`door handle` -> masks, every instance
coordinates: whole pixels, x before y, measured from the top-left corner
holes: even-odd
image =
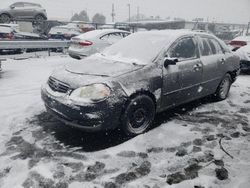
[[[225,63],[225,59],[223,57],[220,61],[221,64],[224,64]]]
[[[195,64],[193,67],[193,68],[195,71],[199,71],[202,67],[202,64],[198,63],[199,64]]]

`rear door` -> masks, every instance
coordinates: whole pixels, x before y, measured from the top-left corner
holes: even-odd
[[[202,79],[203,66],[199,58],[198,46],[196,41],[193,36],[189,36],[177,40],[170,48],[167,53],[168,58],[173,58],[179,61],[174,65],[170,65],[166,67],[163,67],[163,87],[162,91],[163,95],[162,100],[164,107],[173,106],[192,100],[199,97],[199,89]]]
[[[220,65],[223,65],[225,62],[225,56],[224,54],[217,45],[215,39],[209,36],[200,36],[198,37],[201,57],[200,58],[202,62],[203,66],[202,86],[202,90],[201,92],[202,96],[205,96],[213,93],[216,91],[218,83],[219,83],[221,78],[220,71]]]

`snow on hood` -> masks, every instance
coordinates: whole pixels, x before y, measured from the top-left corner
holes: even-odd
[[[88,75],[100,76],[104,77],[119,76],[119,75],[127,73],[142,67],[143,66],[137,66],[132,64],[132,63],[117,61],[110,59],[106,57],[101,57],[101,55],[97,54],[92,56],[88,58],[84,59],[78,63],[70,64],[65,67],[65,69],[69,72],[77,74]]]
[[[122,62],[120,62],[102,58],[100,55],[94,55],[79,61],[75,61],[62,67],[60,67],[53,72],[51,76],[58,80],[59,80],[68,84],[73,88],[78,88],[76,87],[97,83],[104,83],[109,81],[111,77],[115,77],[129,72],[137,70],[143,67],[144,66],[140,66]]]

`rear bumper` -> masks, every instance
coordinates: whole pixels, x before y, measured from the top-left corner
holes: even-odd
[[[77,51],[73,50],[69,48],[68,51],[69,55],[74,58],[79,59],[81,59],[86,57],[92,54],[91,53],[90,51],[83,51],[85,52]]]
[[[122,99],[118,100],[111,99],[100,102],[95,104],[91,104],[84,106],[80,106],[76,104],[71,104],[73,103],[67,104],[61,97],[61,99],[52,95],[47,91],[45,87],[42,87],[41,94],[43,100],[46,108],[49,113],[53,115],[53,116],[67,125],[84,130],[89,131],[98,131],[102,130],[113,129],[119,125],[120,121],[120,117],[122,109],[123,103],[124,102]],[[116,101],[118,102],[111,102]]]

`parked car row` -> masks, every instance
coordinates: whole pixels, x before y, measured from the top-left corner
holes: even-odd
[[[48,38],[45,36],[34,33],[26,32],[22,32],[19,30],[19,26],[16,24],[0,24],[0,40],[44,40]]]
[[[89,131],[95,131],[111,129],[119,127],[128,135],[137,135],[143,133],[150,128],[154,120],[155,114],[176,106],[210,95],[214,95],[217,100],[223,100],[227,98],[231,85],[236,79],[239,73],[240,65],[238,56],[232,52],[224,42],[212,35],[204,33],[181,30],[165,30],[161,31],[151,31],[134,33],[120,40],[101,52],[82,59],[81,61],[69,64],[54,71],[42,88],[42,98],[49,113],[50,113],[66,124]],[[89,45],[91,41],[85,41],[85,37],[83,42]]]

